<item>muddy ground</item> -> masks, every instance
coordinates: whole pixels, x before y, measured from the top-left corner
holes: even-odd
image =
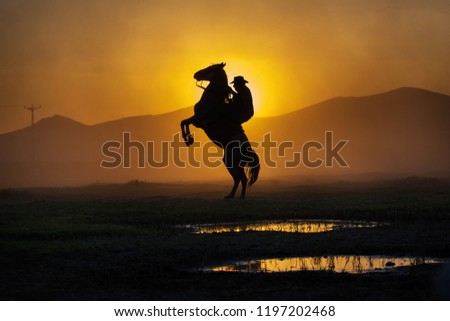
[[[435,300],[450,299],[449,269],[444,264],[422,265],[395,269],[384,273],[347,274],[324,271],[273,273],[198,272],[199,268],[233,261],[260,258],[339,255],[370,255],[450,258],[450,182],[441,180],[411,177],[404,179],[369,182],[299,183],[260,182],[249,192],[246,200],[222,200],[229,187],[221,183],[209,184],[200,183],[159,184],[136,182],[113,185],[96,185],[72,188],[45,188],[0,190],[0,300]],[[198,235],[176,226],[185,224],[267,220],[271,219],[337,219],[381,222],[385,224],[375,228],[344,229],[323,233],[301,234],[273,232],[254,232]]]

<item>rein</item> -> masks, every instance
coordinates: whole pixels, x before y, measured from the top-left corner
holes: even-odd
[[[203,80],[201,80],[199,85],[199,81],[196,81],[196,86],[203,89],[204,90],[206,90],[206,87],[202,86]]]

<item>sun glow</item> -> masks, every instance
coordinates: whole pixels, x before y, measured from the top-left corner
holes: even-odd
[[[226,71],[231,82],[234,76],[242,75],[249,82],[247,86],[249,87],[252,93],[256,118],[276,114],[277,112],[277,107],[282,99],[283,92],[280,72],[272,62],[263,60],[241,59],[230,59],[226,67]]]
[[[192,77],[195,71],[214,63],[225,62],[230,82],[235,75],[242,75],[247,79],[254,98],[255,117],[263,117],[284,114],[336,96],[362,96],[404,86],[421,87],[436,91],[448,93],[449,76],[448,51],[448,1],[427,2],[413,1],[400,7],[388,5],[389,1],[358,5],[300,1],[232,1],[225,7],[218,1],[123,1],[113,4],[105,0],[100,0],[87,3],[76,1],[53,1],[17,3],[5,1],[0,2],[0,11],[12,19],[0,19],[1,30],[8,30],[1,53],[2,61],[0,90],[1,106],[12,106],[0,109],[0,132],[24,126],[27,122],[22,109],[15,107],[32,102],[43,104],[38,118],[61,114],[87,124],[92,124],[122,117],[144,114],[160,114],[195,105],[201,94]],[[36,11],[43,17],[36,22]]]
[[[205,58],[201,61],[198,59],[191,61],[186,61],[186,64],[179,69],[168,72],[174,77],[170,78],[161,74],[168,86],[172,88],[173,92],[169,97],[174,102],[169,105],[176,106],[176,105],[185,106],[194,105],[201,98],[202,90],[195,86],[195,81],[192,75],[198,70],[207,67],[209,64],[226,62],[225,70],[227,74],[229,83],[231,83],[234,77],[241,75],[249,82],[248,86],[252,93],[255,112],[255,117],[265,117],[277,114],[282,114],[286,112],[283,108],[289,103],[287,98],[289,95],[288,91],[287,76],[283,74],[281,68],[272,62],[265,60],[238,58],[230,54],[220,58]],[[204,61],[212,62],[205,64]]]
[[[170,101],[169,106],[180,106],[184,107],[194,105],[200,98],[203,90],[197,87],[192,75],[198,70],[204,68],[211,64],[215,63],[226,62],[225,70],[230,84],[235,76],[242,75],[249,82],[247,86],[251,89],[256,117],[263,117],[275,114],[280,114],[284,112],[278,109],[286,94],[283,88],[282,76],[275,66],[271,63],[240,59],[235,59],[233,56],[213,59],[205,58],[201,61],[197,59],[184,61],[183,66],[167,66],[165,73],[158,76],[167,88],[165,95]],[[148,84],[151,80],[149,76],[148,80],[142,80]]]

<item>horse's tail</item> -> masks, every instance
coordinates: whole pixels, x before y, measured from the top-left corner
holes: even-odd
[[[246,174],[248,181],[248,186],[250,187],[257,181],[260,169],[260,161],[258,155],[252,149],[252,160],[246,164]]]

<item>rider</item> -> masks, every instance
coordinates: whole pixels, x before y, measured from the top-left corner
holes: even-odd
[[[239,151],[247,161],[250,160],[255,159],[256,156],[250,145],[247,137],[242,129],[241,124],[246,122],[254,115],[254,111],[252,95],[250,89],[245,85],[249,82],[242,76],[236,76],[231,83],[236,91],[237,92],[233,92],[233,98],[229,105],[228,116],[234,126],[238,125],[241,129],[241,133],[237,136],[235,136],[233,142],[228,144],[225,148],[224,162],[227,167],[232,165],[232,160],[235,152]]]
[[[253,102],[252,95],[250,89],[245,85],[249,82],[242,76],[236,76],[231,83],[237,92],[233,94],[233,100],[231,104],[230,117],[233,120],[241,124],[249,120],[254,114]]]

